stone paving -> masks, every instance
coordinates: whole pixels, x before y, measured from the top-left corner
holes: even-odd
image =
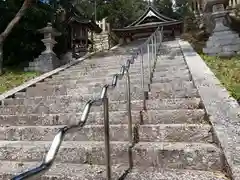
[[[188,59],[195,52],[190,52],[183,48],[183,42],[177,40],[164,43],[161,47],[153,78],[146,102],[146,110],[143,109],[143,93],[141,87],[140,63],[138,59],[131,67],[130,73],[131,78],[132,110],[134,126],[134,136],[135,144],[132,150],[134,165],[133,169],[127,174],[125,173],[128,168],[128,132],[127,126],[128,120],[125,99],[125,80],[120,81],[118,87],[109,92],[110,118],[111,158],[113,179],[141,180],[232,180],[230,171],[226,166],[231,168],[223,146],[209,113],[199,88]],[[83,62],[75,65],[39,83],[23,92],[18,93],[15,97],[3,100],[0,110],[0,179],[8,179],[18,172],[34,167],[40,163],[58,129],[67,124],[72,124],[80,118],[84,105],[89,98],[98,97],[103,84],[111,82],[112,75],[119,72],[120,67],[131,54],[133,49],[145,41],[139,40],[127,46],[120,47],[115,50],[87,59]],[[50,180],[57,179],[61,180],[106,179],[105,174],[104,132],[102,107],[94,107],[85,126],[77,132],[67,135],[53,166],[43,177],[44,180]],[[147,61],[144,54],[145,76],[147,73]],[[149,79],[146,75],[145,82]]]

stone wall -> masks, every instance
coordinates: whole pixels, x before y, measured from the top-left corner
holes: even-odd
[[[109,36],[108,32],[104,32],[99,34],[94,34],[93,37],[93,51],[102,51],[110,49],[110,43]]]

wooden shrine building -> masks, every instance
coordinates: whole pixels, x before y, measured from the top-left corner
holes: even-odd
[[[149,6],[145,12],[138,19],[128,26],[123,28],[118,29],[114,29],[112,30],[119,38],[120,44],[127,42],[127,43],[135,39],[140,38],[147,37],[151,34],[159,27],[163,27],[164,37],[174,36],[180,34],[182,29],[182,21],[179,21],[165,16],[161,14],[155,9],[151,6]]]
[[[88,36],[89,32],[101,33],[102,29],[92,20],[86,18],[76,7],[72,5],[72,7],[69,13],[68,19],[68,23],[71,35],[71,48],[73,53],[73,57],[76,58],[78,58],[84,55],[88,52],[89,47],[92,43]]]

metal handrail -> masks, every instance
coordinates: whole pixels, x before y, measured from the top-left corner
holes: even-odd
[[[106,164],[106,172],[107,180],[111,180],[111,176],[110,153],[110,147],[109,126],[109,100],[107,95],[108,89],[112,89],[116,87],[119,78],[120,81],[126,74],[126,93],[127,101],[128,123],[129,147],[129,169],[132,169],[133,165],[132,153],[131,150],[134,145],[133,138],[132,126],[131,103],[131,96],[130,79],[129,70],[132,63],[133,65],[136,58],[137,60],[138,55],[142,55],[141,62],[141,72],[142,86],[144,89],[143,55],[144,51],[143,50],[144,45],[148,45],[149,42],[152,42],[152,58],[156,62],[157,53],[157,49],[153,50],[153,44],[155,41],[155,47],[157,42],[156,35],[160,29],[158,28],[136,52],[136,55],[133,55],[132,58],[127,60],[125,65],[122,66],[119,74],[114,74],[111,84],[106,84],[102,89],[100,98],[98,99],[88,101],[85,106],[80,120],[77,124],[66,126],[60,129],[54,139],[49,150],[43,160],[42,164],[35,168],[25,172],[12,178],[12,180],[23,180],[38,176],[46,172],[51,167],[53,163],[56,158],[57,154],[66,134],[72,132],[77,131],[85,125],[89,115],[92,106],[99,106],[103,105],[104,113],[105,144]],[[149,64],[149,72],[152,69],[151,64]],[[148,49],[148,55],[150,52]]]

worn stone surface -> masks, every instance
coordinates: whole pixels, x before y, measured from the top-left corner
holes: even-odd
[[[150,125],[146,124],[139,127],[139,137],[140,141],[151,142],[151,141],[158,142],[204,142],[211,143],[213,142],[211,130],[211,126],[210,125],[192,124],[168,124],[162,125],[164,124],[158,125]]]
[[[46,114],[53,113],[51,114],[62,113],[71,113],[82,112],[83,109],[86,103],[81,97],[71,96],[63,96],[57,100],[53,97],[39,98],[35,98],[25,99],[24,101],[20,101],[24,105],[18,105],[19,102],[14,99],[9,101],[4,105],[0,109],[1,115],[27,114]],[[192,109],[199,108],[200,103],[200,99],[196,98],[184,99],[178,98],[180,99],[175,99],[147,100],[146,105],[148,109],[163,110],[186,109]],[[109,111],[121,111],[126,110],[126,106],[125,101],[111,101],[109,104]],[[132,110],[140,111],[142,108],[143,102],[140,100],[133,100],[132,103]],[[93,106],[92,112],[101,111],[103,110],[103,106]],[[13,105],[17,104],[17,106]],[[9,103],[9,105],[6,104]]]
[[[141,167],[143,168],[134,168],[131,172],[126,178],[126,180],[150,180],[148,179],[155,180],[226,180],[228,179],[225,174],[224,174],[221,172],[208,172],[204,171],[188,170],[178,170],[154,168],[151,167],[146,169],[147,168]]]
[[[98,179],[99,180],[106,180],[106,167],[103,165],[96,165],[82,164],[80,167],[79,164],[63,163],[54,163],[50,170],[40,177],[31,178],[34,180],[84,180],[82,179],[94,180]],[[27,170],[25,169],[30,169],[33,167],[39,166],[41,164],[38,162],[29,162],[13,161],[15,162],[7,161],[1,161],[0,166],[2,170],[0,173],[0,179],[4,180],[9,179],[14,175],[17,173],[24,172]],[[112,175],[113,179],[117,179],[121,177],[125,172],[128,168],[126,165],[118,164],[112,166]]]
[[[151,166],[163,168],[186,169],[212,171],[222,171],[222,165],[221,158],[222,154],[220,150],[215,146],[211,144],[199,143],[171,143],[165,142],[167,143],[151,142],[140,142],[134,147],[133,152],[134,158],[134,162],[136,166],[140,166],[151,167]]]
[[[226,160],[226,167],[229,173],[232,177],[232,179],[236,180],[240,179],[239,171],[237,167],[239,167],[239,162],[235,159],[238,159],[240,152],[238,148],[240,136],[239,129],[240,115],[239,117],[240,107],[236,100],[233,99],[227,91],[222,85],[198,54],[192,48],[189,43],[180,40],[179,43],[181,46],[183,53],[192,75],[193,79],[201,97],[204,105],[207,112],[210,116],[210,120],[219,143],[223,150]]]
[[[212,180],[223,179],[224,175],[218,178],[211,172],[218,172],[220,176],[224,174],[224,157],[208,117],[204,109],[196,87],[193,81],[179,45],[178,41],[163,43],[157,59],[152,81],[146,102],[146,109],[143,105],[143,91],[141,83],[141,66],[138,57],[130,69],[132,101],[131,105],[132,113],[134,146],[132,149],[134,168],[125,179],[136,179],[135,174],[143,168],[146,170],[141,173],[141,179],[163,179],[167,176],[182,180],[188,174],[188,179],[203,179]],[[0,177],[7,177],[28,167],[34,167],[33,163],[41,161],[58,130],[65,125],[79,124],[85,103],[90,99],[100,97],[101,87],[106,83],[111,83],[113,73],[120,73],[120,67],[142,41],[133,41],[130,46],[121,46],[114,51],[104,52],[90,58],[83,62],[56,74],[17,94],[18,98],[14,97],[1,101],[0,112],[0,160],[14,170],[0,166]],[[93,105],[88,118],[84,127],[66,135],[56,159],[56,163],[42,179],[106,179],[105,172],[101,166],[106,164],[104,142],[104,130],[103,107]],[[128,113],[126,104],[125,79],[121,79],[115,89],[109,89],[108,95],[109,99],[109,109],[111,161],[113,165],[113,179],[119,179],[123,171],[128,167],[129,143]],[[144,61],[144,80],[146,84],[150,82],[147,57],[146,52],[143,57]],[[17,168],[18,162],[22,162],[22,167]],[[93,170],[99,170],[99,173],[91,173]],[[151,165],[154,171],[150,173]],[[59,172],[66,166],[65,171]],[[64,165],[58,169],[56,166]],[[201,175],[198,170],[202,171]]]
[[[88,164],[92,164],[103,165],[105,164],[104,142],[97,142],[91,141],[87,142],[81,141],[65,141],[62,145],[56,158],[57,162]],[[49,148],[51,144],[50,140],[45,142],[43,141],[22,141],[16,142],[0,142],[0,160],[26,161],[41,161],[46,152]],[[127,142],[111,142],[111,151],[112,163],[115,164],[122,163],[127,164],[128,160],[128,146]]]

